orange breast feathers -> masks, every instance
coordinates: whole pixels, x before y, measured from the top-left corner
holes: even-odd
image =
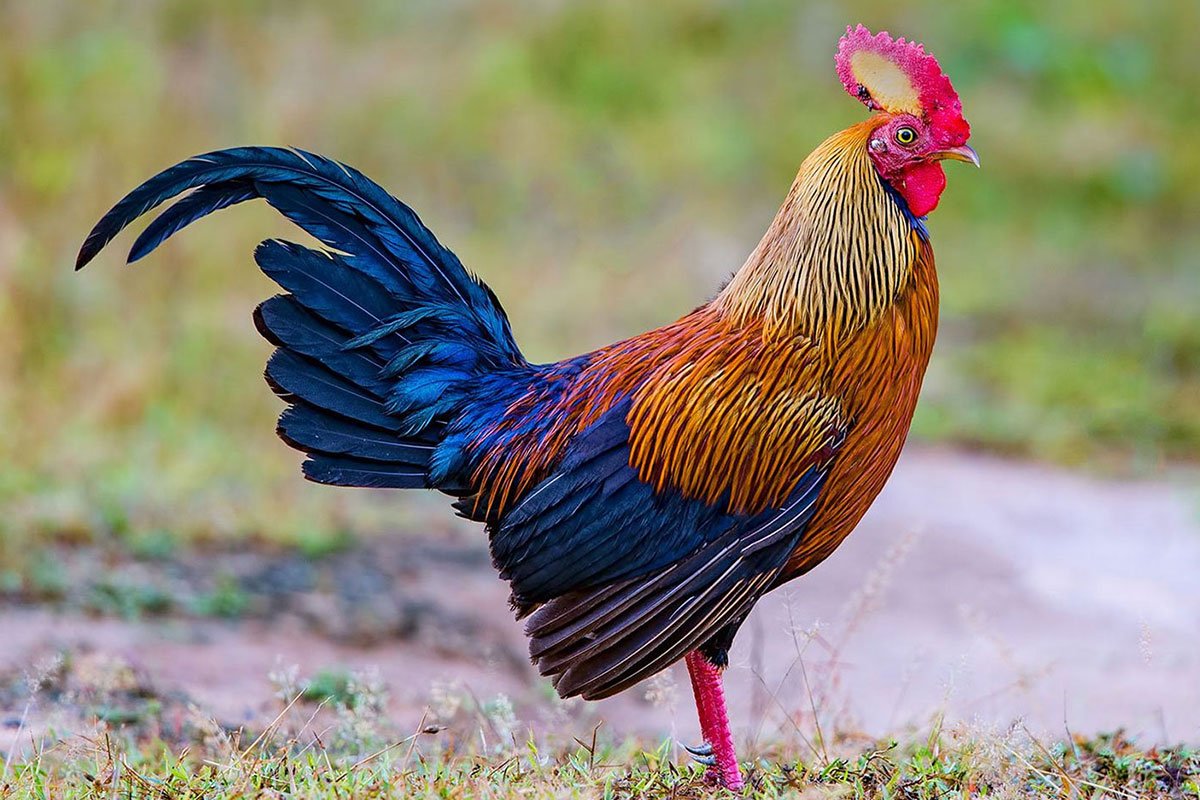
[[[756,326],[735,326],[712,309],[707,309],[688,320],[697,326],[676,354],[656,369],[635,394],[629,415],[631,462],[642,478],[659,490],[669,487],[712,505],[727,497],[731,512],[751,514],[782,505],[806,471],[829,457],[829,449],[847,425],[839,400],[819,390],[819,363],[815,348],[800,340],[767,340]]]
[[[855,528],[889,478],[906,440],[936,335],[938,320],[938,287],[932,251],[927,242],[920,242],[908,287],[876,322],[848,341],[828,378],[829,390],[839,396],[853,423],[831,467],[809,527],[780,578],[779,584],[807,571],[828,557]]]

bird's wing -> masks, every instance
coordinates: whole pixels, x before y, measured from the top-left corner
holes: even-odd
[[[726,626],[740,622],[775,579],[802,535],[846,429],[833,403],[815,402],[797,386],[762,401],[752,413],[756,422],[730,439],[686,429],[685,419],[654,429],[653,397],[656,387],[674,387],[673,398],[704,418],[704,398],[730,402],[712,382],[701,380],[695,390],[671,382],[671,375],[659,373],[649,387],[616,403],[585,431],[574,437],[555,469],[521,499],[493,528],[491,540],[494,562],[511,584],[517,609],[532,614],[527,625],[533,659],[564,696],[607,697],[649,676],[711,639]],[[639,458],[640,435],[651,435],[675,453]],[[708,486],[680,471],[691,453],[703,472],[721,473]],[[804,447],[781,455],[780,426],[790,424],[784,444]],[[740,380],[738,392],[759,396],[755,381]],[[767,487],[758,493],[742,485],[744,474]],[[774,467],[791,479],[765,475],[764,469]],[[776,498],[772,486],[787,485]],[[756,497],[757,508],[742,501]]]

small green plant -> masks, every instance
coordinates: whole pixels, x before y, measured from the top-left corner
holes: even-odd
[[[217,585],[210,591],[195,598],[193,602],[193,609],[195,613],[201,616],[224,618],[235,618],[241,616],[249,606],[250,598],[233,577],[228,575],[223,575],[218,578]]]
[[[174,598],[159,588],[136,583],[115,581],[101,581],[93,585],[84,601],[84,606],[87,610],[97,614],[117,616],[130,620],[164,614],[172,610],[175,605]]]
[[[300,696],[303,701],[313,703],[327,703],[348,705],[355,699],[351,693],[352,677],[350,672],[343,670],[325,669],[318,672],[304,684]]]

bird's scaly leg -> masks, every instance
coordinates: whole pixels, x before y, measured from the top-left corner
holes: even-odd
[[[729,726],[724,697],[721,671],[704,657],[700,651],[692,651],[685,658],[690,676],[701,728],[706,744],[711,746],[713,762],[708,768],[707,776],[734,792],[742,790],[743,783]]]

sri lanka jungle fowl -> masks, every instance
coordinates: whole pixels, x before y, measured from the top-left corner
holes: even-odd
[[[181,228],[218,209],[259,197],[327,246],[323,251],[273,239],[259,245],[254,260],[284,291],[255,309],[256,326],[277,348],[266,366],[266,381],[288,404],[277,425],[284,442],[307,453],[303,473],[312,481],[345,486],[437,489],[454,497],[459,514],[486,524],[494,564],[510,587],[512,608],[525,623],[532,661],[563,697],[608,698],[684,658],[690,673],[705,744],[692,750],[715,781],[735,790],[743,786],[726,714],[721,678],[735,635],[760,596],[817,566],[848,536],[887,480],[905,440],[935,337],[939,291],[925,219],[945,187],[943,159],[978,163],[958,96],[936,61],[921,45],[858,27],[841,38],[835,67],[848,92],[874,112],[870,118],[826,139],[803,163],[781,209],[745,263],[711,301],[673,323],[586,354],[544,365],[523,358],[498,300],[405,206],[357,171],[332,160],[297,150],[252,147],[219,151],[181,162],[136,188],[101,219],[83,245],[77,265],[83,267],[130,222],[174,196],[192,190],[150,223],[134,244],[128,260],[141,259]]]

